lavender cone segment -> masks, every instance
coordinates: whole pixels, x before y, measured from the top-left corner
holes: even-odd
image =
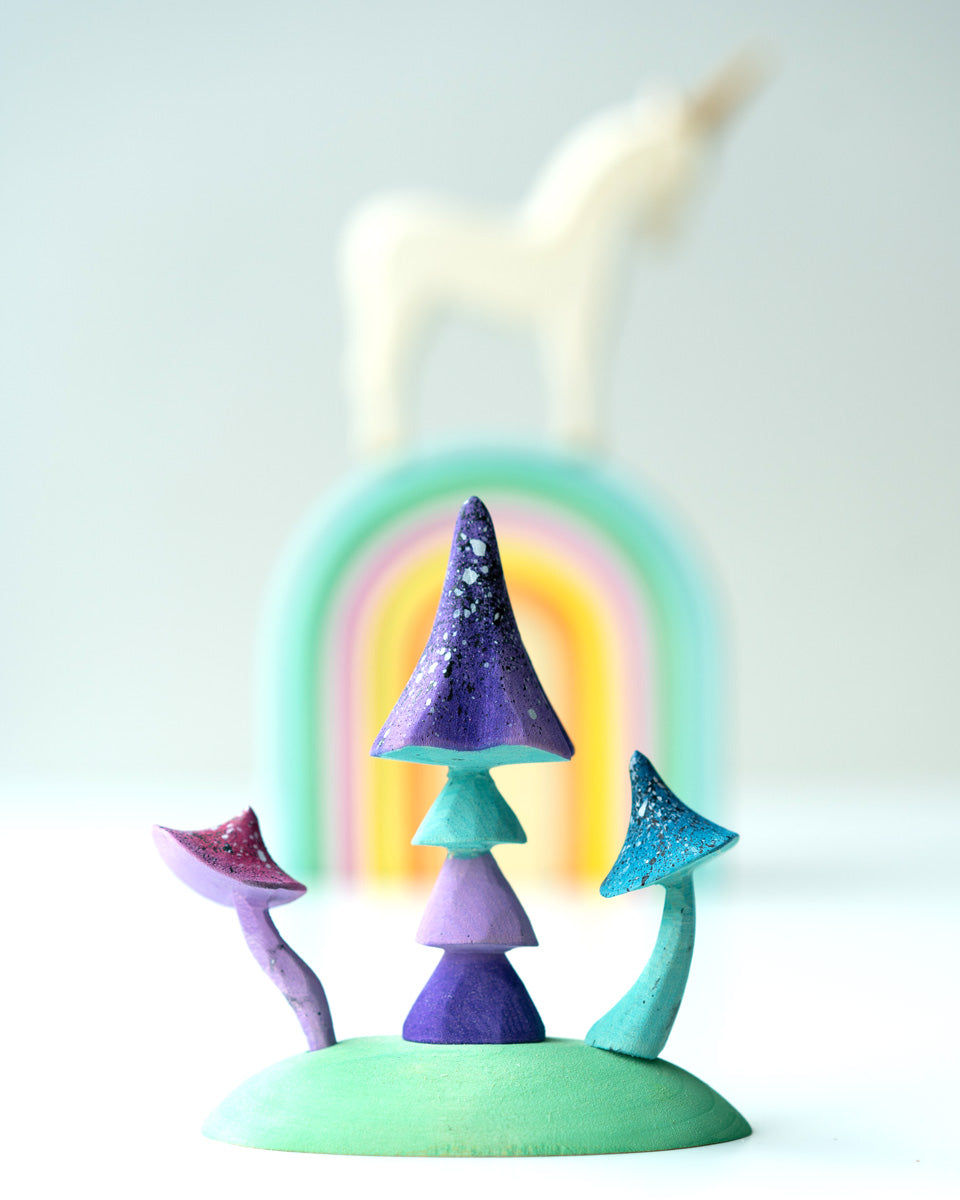
[[[511,1044],[543,1041],[546,1035],[543,1022],[521,980],[503,953],[458,951],[446,952],[403,1023],[403,1038],[408,1041],[437,1044]]]
[[[417,932],[417,941],[422,944],[444,948],[471,947],[488,951],[503,951],[522,946],[538,945],[530,920],[490,852],[469,858],[449,856],[443,865]]]

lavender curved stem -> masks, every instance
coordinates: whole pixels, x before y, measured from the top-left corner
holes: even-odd
[[[250,903],[241,897],[235,897],[234,905],[247,943],[256,961],[276,985],[295,1012],[307,1039],[308,1049],[312,1051],[328,1047],[336,1042],[329,1007],[321,982],[312,970],[285,942],[277,930],[267,909]]]

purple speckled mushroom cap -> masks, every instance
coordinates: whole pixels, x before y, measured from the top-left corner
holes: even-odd
[[[178,878],[201,895],[223,905],[232,906],[238,895],[259,907],[268,908],[292,902],[305,893],[306,887],[285,873],[274,861],[264,845],[257,818],[252,809],[247,809],[244,813],[211,830],[179,831],[160,826],[154,826],[154,839],[162,858]]]
[[[495,532],[487,508],[474,496],[460,509],[439,605],[428,643],[411,677],[371,749],[372,756],[412,761],[489,767],[501,763],[570,759],[574,748],[548,700],[523,645],[506,588]]]

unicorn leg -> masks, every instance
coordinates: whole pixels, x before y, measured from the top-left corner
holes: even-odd
[[[602,339],[596,312],[579,303],[552,315],[541,327],[540,342],[550,395],[549,424],[552,431],[563,443],[579,447],[597,448],[602,441],[598,379],[601,372],[601,349]]]
[[[406,297],[406,306],[385,303],[382,299],[358,307],[346,361],[346,373],[355,441],[362,451],[379,451],[395,449],[406,440],[409,423],[409,387],[412,368],[422,343],[426,321],[422,306],[413,306]]]

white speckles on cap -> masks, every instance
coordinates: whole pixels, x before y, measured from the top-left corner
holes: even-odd
[[[383,730],[374,743],[373,756],[407,757],[422,762],[425,749],[431,761],[458,762],[457,757],[492,749],[503,753],[504,761],[535,761],[538,756],[568,758],[573,749],[539,684],[511,612],[493,525],[481,501],[472,496],[461,510],[436,615],[426,647],[408,685],[397,702],[389,731]],[[433,703],[424,706],[428,694]]]

